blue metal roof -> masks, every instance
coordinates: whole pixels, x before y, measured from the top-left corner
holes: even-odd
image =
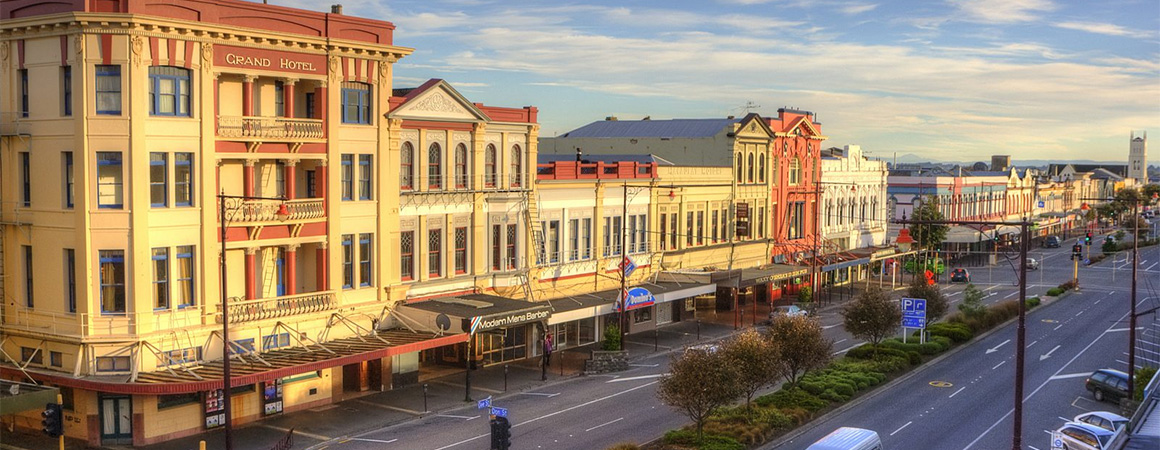
[[[559,138],[621,138],[630,137],[653,138],[706,138],[715,136],[727,127],[739,122],[740,119],[671,119],[669,120],[607,120],[594,122],[559,136]]]

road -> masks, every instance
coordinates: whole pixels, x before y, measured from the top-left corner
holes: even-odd
[[[947,436],[929,431],[944,428],[946,423],[956,423],[953,442],[968,443],[978,435],[986,438],[971,448],[990,449],[1002,440],[1001,432],[983,433],[987,428],[1000,429],[1002,424],[991,426],[1011,409],[1011,396],[1012,344],[998,345],[1013,335],[1013,328],[996,334],[925,372],[913,382],[900,385],[822,426],[784,448],[801,448],[838,424],[862,424],[882,432],[890,448],[963,448],[959,446],[944,447],[924,436]],[[634,362],[633,369],[615,375],[582,377],[539,390],[497,399],[493,405],[509,409],[514,449],[600,449],[622,442],[647,442],[689,422],[682,414],[660,403],[656,396],[657,381],[667,370],[669,356],[662,354]],[[1035,320],[1050,319],[1060,322],[1029,322],[1028,341],[1037,340],[1029,350],[1047,352],[1056,342],[1062,345],[1041,362],[1038,353],[1028,359],[1028,392],[1050,377],[1080,371],[1077,365],[1067,371],[1057,368],[1091,341],[1102,343],[1085,353],[1092,355],[1111,355],[1113,337],[1118,331],[1103,332],[1112,326],[1102,325],[1097,329],[1087,325],[1091,321],[1105,323],[1106,309],[1125,310],[1113,304],[1128,294],[1095,288],[1034,313]],[[387,449],[446,450],[485,448],[489,439],[486,411],[467,405],[460,409],[325,442],[310,448],[340,450]],[[1042,271],[1029,273],[1030,294],[1039,294],[1071,277],[1070,244],[1060,249],[1038,249],[1031,255],[1044,263]],[[973,279],[986,295],[986,304],[1015,298],[1018,294],[1015,274],[1010,265],[991,268],[972,268]],[[830,311],[819,316],[826,337],[833,341],[836,356],[862,343],[844,331],[837,311]],[[954,307],[962,298],[963,284],[943,286]],[[925,383],[938,379],[953,382],[953,389],[932,387]],[[1052,426],[1047,423],[1027,424],[1027,431]],[[912,438],[934,446],[913,446],[904,440]],[[982,353],[995,345],[1002,351]],[[1101,362],[1081,361],[1095,368]],[[1097,273],[1095,269],[1085,268],[1083,273]],[[877,414],[873,411],[891,411],[887,414]]]

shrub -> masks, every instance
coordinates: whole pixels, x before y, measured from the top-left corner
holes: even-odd
[[[604,340],[602,343],[602,349],[606,351],[617,351],[621,350],[620,331],[618,325],[608,325],[604,331]]]
[[[730,437],[705,433],[699,446],[697,443],[697,434],[695,430],[683,429],[666,431],[663,441],[665,445],[671,445],[702,450],[745,450],[746,447],[735,439]]]
[[[850,397],[841,394],[832,389],[828,389],[830,390],[826,390],[818,396],[823,399],[828,400],[839,403],[847,401]]]
[[[927,331],[934,337],[945,337],[954,343],[962,343],[968,341],[973,338],[970,328],[961,323],[941,322],[928,325]]]
[[[1157,372],[1157,367],[1144,367],[1137,369],[1134,373],[1135,378],[1134,389],[1134,393],[1133,398],[1137,401],[1142,401],[1144,388],[1151,380]]]
[[[1076,289],[1077,285],[1077,284],[1074,280],[1070,280],[1066,282],[1059,285],[1058,288],[1062,290],[1063,291],[1067,291]]]
[[[619,443],[607,448],[606,450],[640,450],[639,446],[633,443]]]
[[[755,402],[760,406],[765,407],[773,407],[781,409],[797,408],[801,408],[809,412],[814,412],[826,407],[829,403],[824,400],[820,399],[800,388],[792,388],[788,389],[782,389],[776,392],[758,397]]]
[[[880,359],[886,357],[898,357],[908,361],[908,357],[904,350],[883,345],[875,346],[872,344],[865,344],[847,352],[846,356],[849,358],[870,360],[868,359]]]
[[[1040,305],[1041,302],[1039,297],[1032,297],[1026,299],[1026,307],[1027,309],[1031,309]]]
[[[1053,297],[1060,296],[1063,292],[1060,288],[1056,287],[1054,288],[1050,288],[1046,293],[1047,296],[1051,296]]]

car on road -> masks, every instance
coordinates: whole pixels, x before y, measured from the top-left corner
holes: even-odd
[[[1059,237],[1055,236],[1049,236],[1044,240],[1043,246],[1047,248],[1061,248],[1061,241]]]
[[[1030,270],[1039,270],[1040,268],[1040,262],[1037,260],[1033,258],[1028,258],[1027,261],[1027,269]]]
[[[1099,369],[1086,378],[1085,385],[1086,389],[1092,392],[1094,398],[1098,401],[1103,401],[1107,399],[1117,403],[1122,398],[1128,396],[1128,374],[1119,370],[1109,369]]]
[[[1075,417],[1072,421],[1096,426],[1113,432],[1117,431],[1128,423],[1129,419],[1114,413],[1103,411],[1094,411],[1081,414]]]
[[[961,268],[957,268],[952,270],[951,274],[950,279],[952,283],[959,282],[970,283],[971,279],[970,274],[966,269]]]
[[[850,427],[840,427],[823,438],[808,447],[807,450],[882,450],[883,447],[879,436],[875,431],[866,429]]]
[[[791,317],[804,316],[808,315],[808,311],[795,305],[791,305],[787,306],[778,306],[771,310],[769,316],[770,320],[780,315],[783,315]]]
[[[1114,243],[1117,241],[1116,240],[1115,236],[1111,235],[1105,237],[1105,243],[1111,242],[1109,243]]]
[[[705,352],[710,354],[715,353],[719,350],[719,344],[699,344],[697,345],[693,345],[686,348],[686,353],[694,351],[698,351]]]
[[[1111,431],[1092,425],[1084,423],[1072,422],[1068,422],[1055,431],[1062,434],[1063,448],[1067,450],[1106,450],[1110,449],[1110,444],[1115,433]]]

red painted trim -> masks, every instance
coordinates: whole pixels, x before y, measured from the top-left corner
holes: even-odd
[[[251,81],[247,81],[243,80],[242,115],[245,116],[254,116],[253,99],[253,88],[254,83]]]
[[[409,304],[431,299],[436,298],[463,295],[467,295],[476,293],[476,289],[466,289],[461,291],[445,292],[424,296],[407,298],[404,302],[405,304]]]
[[[192,41],[185,41],[185,52],[183,64],[183,67],[188,68],[192,68],[193,56],[193,51],[194,47],[199,44]]]
[[[173,66],[177,66],[177,59],[176,52],[177,40],[173,39],[167,39],[168,57],[168,65]]]
[[[61,62],[61,66],[68,66],[67,60],[68,50],[68,41],[67,36],[63,35],[60,38]]]
[[[316,283],[320,290],[328,290],[329,288],[327,281],[327,266],[328,262],[327,249],[319,247],[316,251]]]
[[[101,34],[99,38],[100,51],[102,59],[102,64],[107,65],[112,64],[112,46],[113,36],[109,34]]]
[[[303,224],[301,228],[298,236],[303,238],[308,237],[326,236],[327,232],[326,222],[313,222]]]
[[[341,57],[340,61],[342,70],[343,81],[345,81],[349,78],[348,71],[348,67],[350,58],[345,57]]]
[[[425,121],[404,120],[401,128],[408,129],[425,129],[463,131],[472,131],[475,125],[471,123],[457,123],[447,122]]]
[[[258,236],[258,239],[278,239],[289,238],[291,234],[288,226],[282,225],[277,226],[267,226],[262,228]]]
[[[288,250],[284,252],[285,262],[285,269],[286,273],[285,277],[286,281],[286,285],[285,289],[286,295],[296,295],[297,273],[297,250]]]
[[[285,180],[285,188],[286,194],[285,196],[287,200],[292,200],[296,198],[296,166],[286,165],[284,178]]]
[[[283,377],[403,354],[465,342],[468,338],[466,332],[403,345],[388,347],[363,353],[266,371],[232,378],[231,385],[241,386]],[[65,376],[35,372],[30,374],[38,381],[63,386],[111,394],[156,395],[202,392],[223,388],[221,379],[184,383],[128,383],[95,381],[87,379],[78,379]],[[0,368],[0,373],[9,378],[24,376],[18,369],[5,366]]]
[[[159,42],[160,38],[154,37],[150,37],[149,42],[152,60],[154,66],[160,65],[159,56]]]
[[[258,298],[257,293],[256,276],[256,252],[253,253],[247,252],[244,259],[245,267],[245,294],[247,300],[253,300]]]
[[[291,118],[295,118],[295,88],[296,84],[286,84],[284,87],[284,117]]]
[[[243,165],[243,195],[247,197],[254,197],[254,165]]]
[[[25,41],[22,39],[17,41],[18,63],[18,69],[24,69],[25,59]]]

